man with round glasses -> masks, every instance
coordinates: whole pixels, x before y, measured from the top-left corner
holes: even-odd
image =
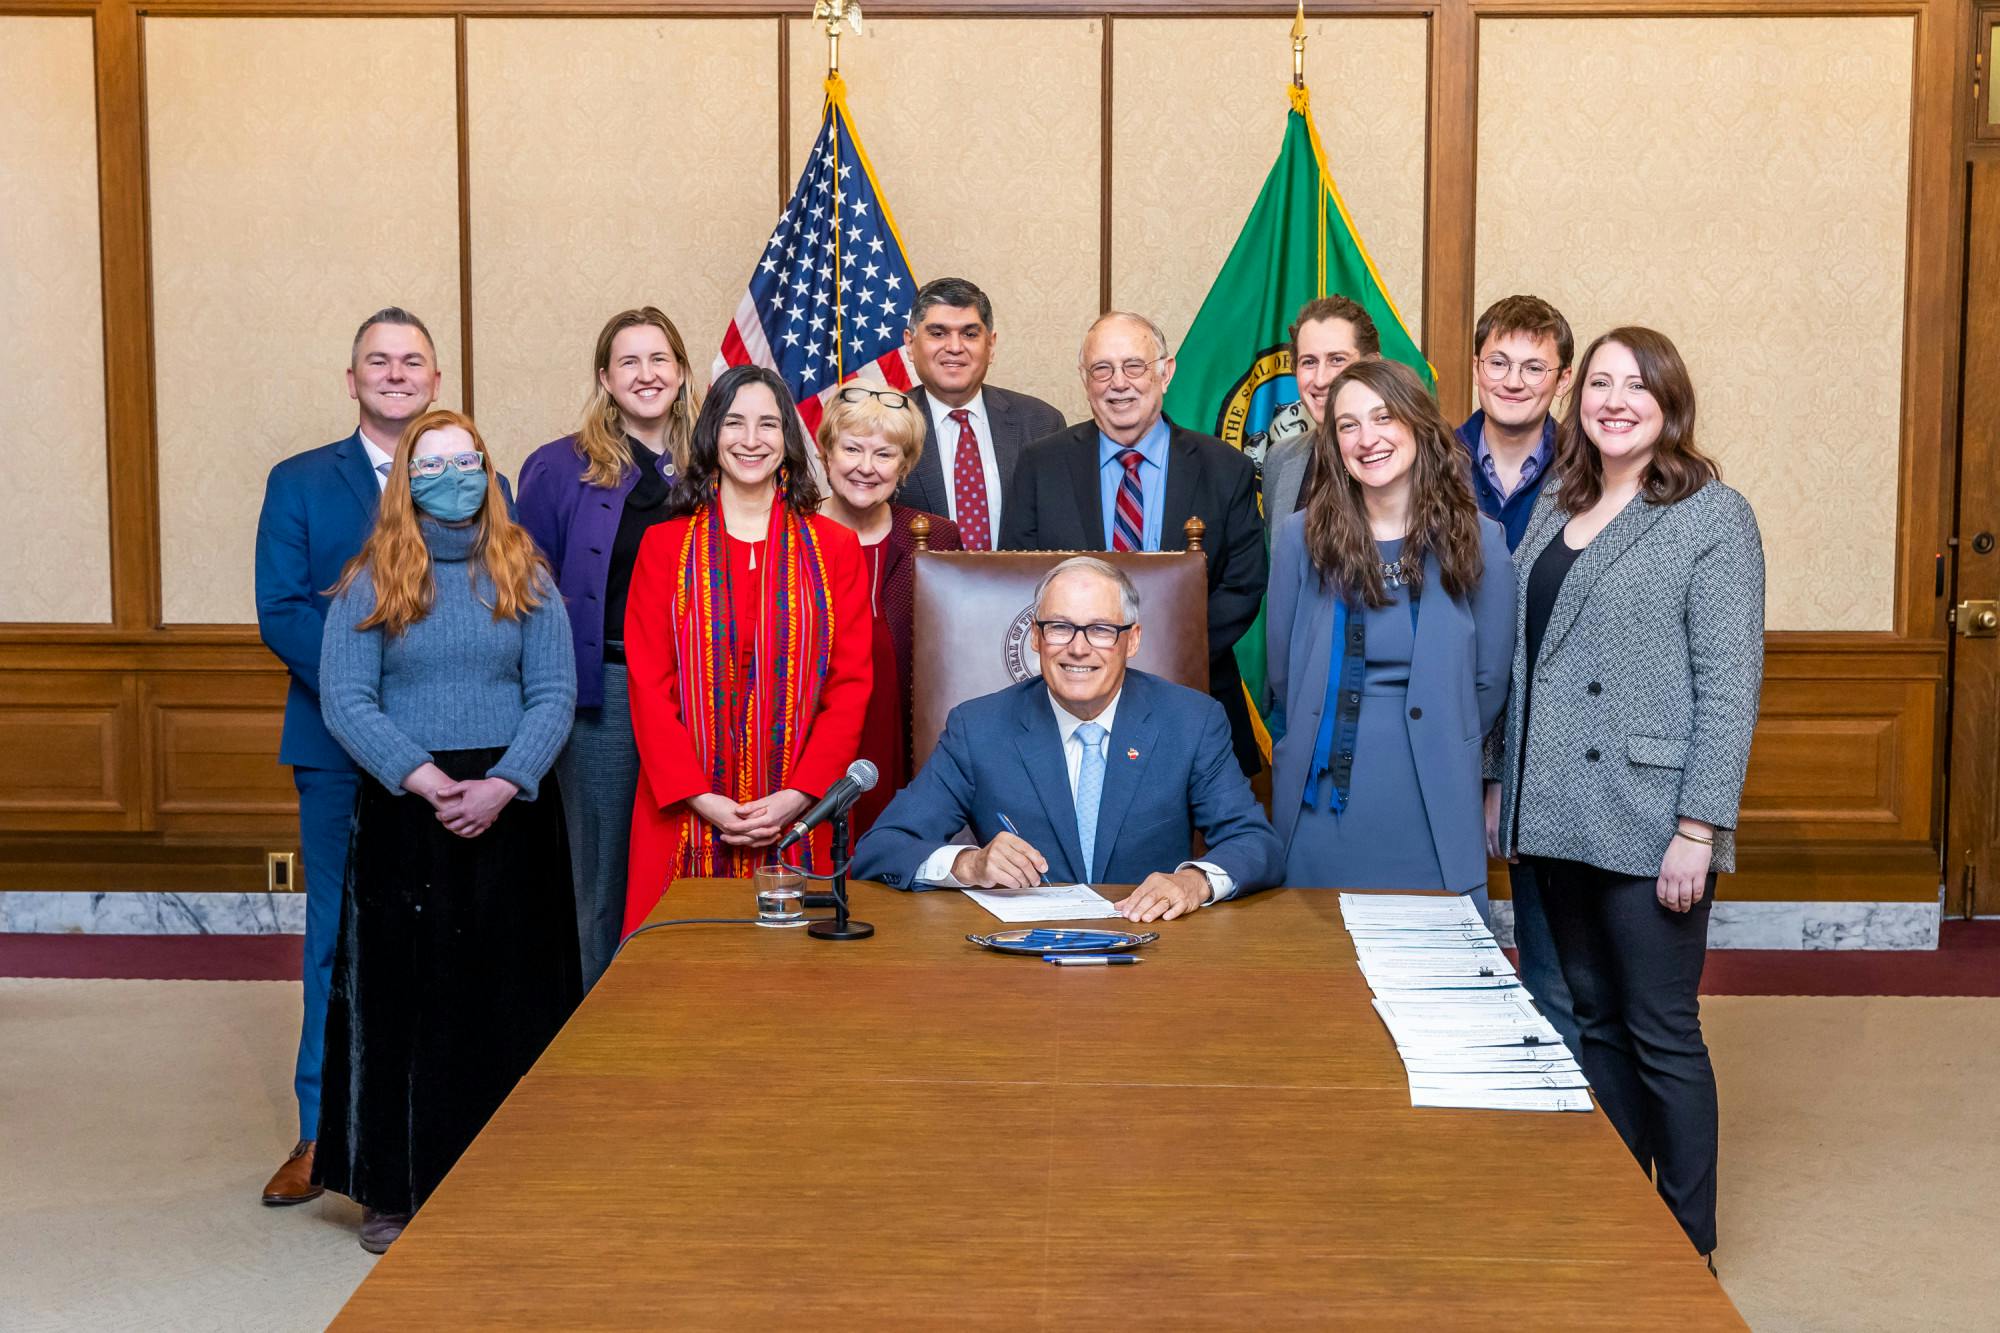
[[[1474,386],[1479,407],[1456,433],[1471,457],[1470,479],[1481,510],[1505,527],[1510,551],[1518,546],[1544,482],[1554,462],[1556,428],[1552,408],[1569,384],[1574,347],[1571,330],[1563,315],[1547,301],[1533,295],[1513,295],[1496,302],[1480,316],[1475,328]]]
[[[853,874],[901,889],[988,887],[1019,889],[1046,882],[1137,885],[1113,906],[1131,921],[1173,920],[1220,900],[1272,886],[1282,869],[1282,848],[1235,760],[1228,721],[1218,703],[1196,691],[1127,667],[1141,640],[1139,598],[1129,577],[1104,560],[1078,555],[1055,565],[1037,586],[1032,644],[1040,658],[1040,676],[953,708],[934,752],[911,784],[897,794],[854,850]],[[1203,836],[1203,859],[1190,860],[1193,833]],[[971,829],[976,846],[950,842],[961,829]]]
[[[1226,712],[1238,761],[1244,773],[1255,773],[1263,766],[1234,649],[1257,615],[1268,580],[1268,555],[1252,460],[1219,440],[1184,428],[1165,417],[1162,403],[1175,366],[1164,335],[1155,322],[1138,314],[1115,311],[1100,315],[1085,334],[1078,368],[1093,419],[1034,444],[1020,461],[999,542],[1004,550],[1085,551],[1170,551],[1186,549],[1185,525],[1190,516],[1202,519],[1208,571],[1208,642],[1211,693]]]

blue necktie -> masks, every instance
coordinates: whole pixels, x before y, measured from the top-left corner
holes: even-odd
[[[392,461],[386,461],[377,464],[375,469],[384,482],[386,483],[392,463]]]
[[[1101,744],[1108,734],[1100,724],[1086,721],[1073,733],[1082,746],[1081,762],[1074,801],[1083,864],[1079,878],[1087,883],[1092,878],[1099,807],[1105,770],[1105,760]]]

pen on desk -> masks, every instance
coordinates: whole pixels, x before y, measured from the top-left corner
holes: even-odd
[[[1130,955],[1057,955],[1043,955],[1043,962],[1059,966],[1114,965],[1129,965],[1143,962],[1141,958]]]
[[[1025,839],[1011,819],[1002,812],[996,812],[999,820],[1005,830],[1025,842]],[[1046,872],[1041,872],[1040,877],[1040,885],[1045,886],[1051,885]]]

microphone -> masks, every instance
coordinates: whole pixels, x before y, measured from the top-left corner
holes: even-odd
[[[809,808],[778,843],[773,856],[779,856],[808,835],[814,828],[846,810],[864,793],[873,789],[878,781],[878,772],[873,762],[858,758],[850,767],[845,775],[833,784],[816,804]]]

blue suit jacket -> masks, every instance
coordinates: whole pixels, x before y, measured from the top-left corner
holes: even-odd
[[[255,540],[255,589],[260,637],[288,668],[290,677],[279,762],[293,766],[354,771],[353,761],[327,731],[321,715],[318,674],[328,598],[326,594],[368,537],[376,519],[381,489],[357,431],[342,440],[282,459],[269,473]],[[511,496],[503,476],[502,491]]]
[[[1221,706],[1204,694],[1135,670],[1127,670],[1111,734],[1092,866],[1085,868],[1064,757],[1047,687],[1039,677],[952,709],[937,748],[912,783],[897,794],[854,851],[854,874],[904,890],[929,854],[968,827],[982,846],[1003,830],[1002,811],[1048,860],[1050,878],[1058,882],[1135,883],[1190,859],[1192,833],[1199,830],[1207,846],[1201,857],[1232,875],[1238,895],[1272,886],[1283,873],[1279,842],[1236,762],[1229,723]]]

